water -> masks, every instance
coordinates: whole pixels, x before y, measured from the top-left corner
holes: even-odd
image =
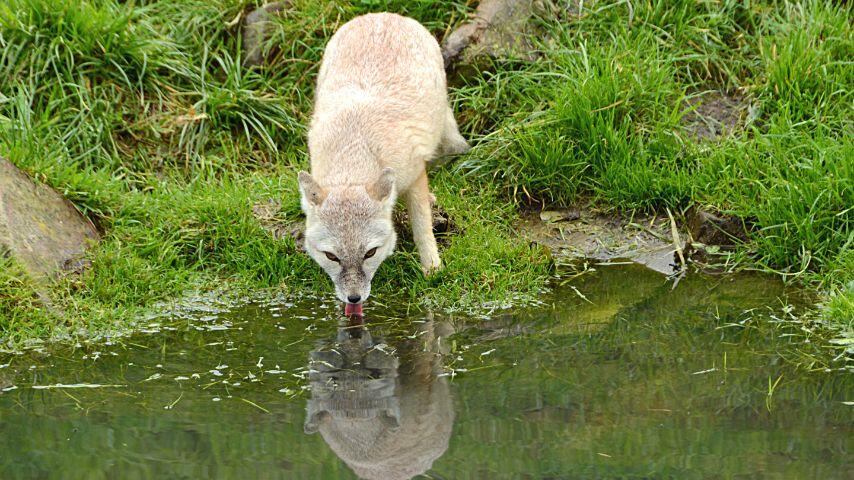
[[[200,311],[165,322],[158,333],[138,334],[112,345],[58,346],[50,352],[0,357],[0,478],[124,479],[163,478],[406,478],[426,471],[427,477],[449,479],[666,478],[852,478],[854,435],[853,394],[851,373],[809,373],[796,370],[783,357],[809,354],[808,348],[768,327],[769,319],[783,318],[790,298],[780,285],[763,277],[687,277],[675,289],[658,274],[631,266],[604,268],[550,294],[541,307],[497,315],[481,321],[426,312],[403,314],[392,307],[370,309],[367,329],[338,329],[338,306],[314,300],[247,305],[222,314]]]

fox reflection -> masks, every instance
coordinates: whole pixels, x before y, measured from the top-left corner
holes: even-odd
[[[311,398],[308,402],[305,433],[319,432],[331,449],[361,478],[390,480],[411,478],[430,469],[434,461],[447,450],[454,418],[453,405],[447,378],[442,375],[442,351],[452,330],[449,324],[430,320],[418,326],[413,339],[401,342],[398,350],[375,341],[365,326],[339,329],[337,341],[334,345],[311,352],[310,371]]]

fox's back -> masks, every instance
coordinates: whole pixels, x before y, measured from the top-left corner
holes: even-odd
[[[442,56],[438,43],[426,29],[415,20],[391,13],[361,15],[345,24],[335,33],[326,47],[317,85],[317,101],[322,104],[326,96],[333,96],[338,92],[359,95],[374,96],[381,99],[417,103],[418,99],[426,95],[425,101],[436,95],[440,101],[445,95],[445,79]],[[315,107],[323,109],[323,104]]]
[[[318,78],[314,110],[308,137],[312,171],[322,184],[350,183],[364,183],[375,178],[383,167],[392,167],[395,172],[397,188],[402,192],[423,172],[425,163],[437,152],[449,113],[443,61],[438,43],[426,29],[415,20],[394,14],[383,13],[360,16],[343,25],[331,38],[325,50]]]

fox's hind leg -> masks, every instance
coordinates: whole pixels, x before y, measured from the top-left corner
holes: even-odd
[[[431,204],[432,195],[429,190],[426,170],[410,187],[405,195],[415,243],[419,253],[422,269],[426,276],[442,267],[435,238],[433,232],[433,226]]]
[[[457,123],[453,115],[452,109],[448,106],[444,123],[442,137],[440,145],[439,154],[443,156],[457,155],[465,153],[470,150],[470,146],[459,131]]]

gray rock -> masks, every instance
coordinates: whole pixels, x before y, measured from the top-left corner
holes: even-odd
[[[259,66],[265,61],[263,47],[265,40],[269,37],[271,25],[270,19],[290,7],[290,2],[285,1],[268,3],[253,11],[245,17],[243,27],[243,38],[242,45],[244,53],[243,66],[248,67]]]
[[[535,60],[537,55],[529,37],[533,33],[532,22],[535,13],[543,8],[542,2],[535,0],[487,0],[480,2],[472,20],[453,31],[442,41],[442,50],[446,68],[458,64],[476,65],[484,58]]]
[[[81,259],[87,248],[99,240],[99,235],[91,222],[77,211],[73,205],[61,195],[49,187],[37,183],[5,159],[0,158],[0,251],[12,256],[35,281],[54,278],[64,270],[77,270],[86,263]]]
[[[627,219],[618,215],[601,213],[582,207],[576,208],[550,210],[523,216],[518,225],[521,234],[533,243],[546,247],[558,263],[570,262],[582,259],[590,259],[602,262],[629,260],[666,275],[675,273],[678,262],[674,255],[677,249],[672,240],[669,220],[665,217],[653,217],[639,214]]]
[[[576,220],[581,218],[581,212],[576,209],[565,209],[561,210],[544,210],[540,212],[539,217],[543,222],[550,223]]]

